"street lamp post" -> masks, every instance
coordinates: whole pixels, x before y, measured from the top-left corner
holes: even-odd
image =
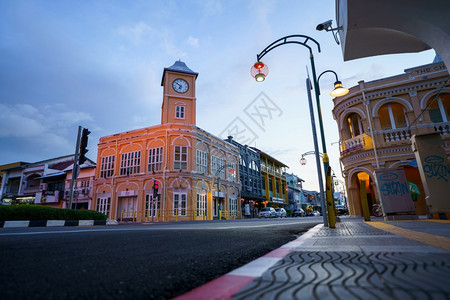
[[[217,178],[217,191],[216,204],[218,207],[218,217],[220,221],[221,219],[221,213],[220,196],[220,172],[225,168],[226,164],[225,164],[220,167],[219,167],[215,173],[215,175]]]
[[[265,77],[268,73],[268,68],[260,60],[270,51],[280,46],[287,44],[298,44],[305,47],[309,50],[312,73],[313,78],[312,82],[314,86],[319,126],[322,144],[323,162],[323,166],[325,174],[330,173],[329,168],[329,159],[327,154],[324,131],[319,95],[320,95],[318,80],[315,67],[314,56],[311,48],[307,43],[310,41],[316,45],[319,53],[320,51],[320,45],[317,41],[310,37],[305,35],[290,35],[279,39],[269,45],[257,55],[257,63],[255,63],[251,71],[252,74],[258,82],[264,81]],[[310,110],[313,126],[314,143],[318,143],[315,132],[315,123],[313,120],[313,108],[310,102]],[[323,207],[322,207],[324,219],[324,226],[327,226],[326,213],[326,206],[322,203]],[[310,97],[310,80],[308,77],[307,82],[307,88],[309,99]],[[335,84],[335,88],[342,87],[342,85],[338,79]],[[322,197],[323,195],[323,183],[319,183],[320,185]],[[337,77],[336,73],[330,70],[328,70],[319,75],[320,76],[327,72],[333,72]],[[327,203],[333,203],[331,199],[327,199]],[[316,149],[316,157],[318,160],[318,149]],[[317,172],[320,174],[320,165]],[[322,176],[320,175],[320,181],[322,181]]]
[[[311,94],[310,87],[311,85],[309,77],[306,80],[306,85],[308,98],[308,102],[310,110],[310,115],[313,137],[314,148],[314,152],[316,159],[316,166],[318,174],[319,185],[321,198],[322,214],[323,218],[324,226],[328,227],[330,224],[334,225],[333,221],[328,222],[327,204],[326,199],[326,195],[324,192],[323,178],[320,166],[320,155],[325,163],[325,156],[319,152],[319,148],[318,146],[316,128]],[[329,227],[335,227],[331,226]]]
[[[308,152],[301,154],[300,164],[302,165],[306,165],[307,161],[306,162],[305,156],[311,155],[315,155],[316,153],[316,151],[308,151]],[[323,154],[319,152],[319,156],[322,157],[323,157]]]
[[[218,217],[220,221],[221,219],[221,215],[222,207],[220,203],[220,194],[219,196],[220,190],[220,172],[224,169],[225,169],[227,165],[225,162],[225,164],[221,166],[216,170],[215,175],[217,178],[217,197],[218,213]],[[234,174],[234,169],[231,169],[229,170],[230,174]]]

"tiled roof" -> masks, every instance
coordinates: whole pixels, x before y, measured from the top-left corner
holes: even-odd
[[[190,74],[195,75],[196,79],[198,75],[199,74],[189,69],[186,64],[180,60],[178,61],[177,61],[171,66],[167,68],[164,68],[163,77],[162,76],[161,86],[163,86],[164,82],[164,78],[166,71],[179,72],[179,73]]]
[[[49,168],[56,170],[63,170],[69,166],[73,164],[73,160],[69,160],[69,161],[60,162],[53,165],[50,165]]]

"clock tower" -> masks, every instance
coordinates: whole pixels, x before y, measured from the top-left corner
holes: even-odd
[[[186,123],[196,125],[196,109],[195,86],[195,82],[198,74],[187,67],[185,63],[181,61],[176,61],[173,65],[167,68],[164,68],[161,85],[163,86],[163,98],[161,120],[161,124],[172,123]]]

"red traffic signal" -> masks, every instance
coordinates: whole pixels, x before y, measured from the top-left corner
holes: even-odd
[[[159,183],[159,181],[155,180],[154,182],[153,189],[153,193],[154,197],[157,197],[158,193]]]

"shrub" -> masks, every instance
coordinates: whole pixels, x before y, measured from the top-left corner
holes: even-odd
[[[54,208],[38,205],[0,205],[0,221],[30,220],[106,220],[107,216],[102,213],[96,211],[88,210],[82,210],[62,209]]]

